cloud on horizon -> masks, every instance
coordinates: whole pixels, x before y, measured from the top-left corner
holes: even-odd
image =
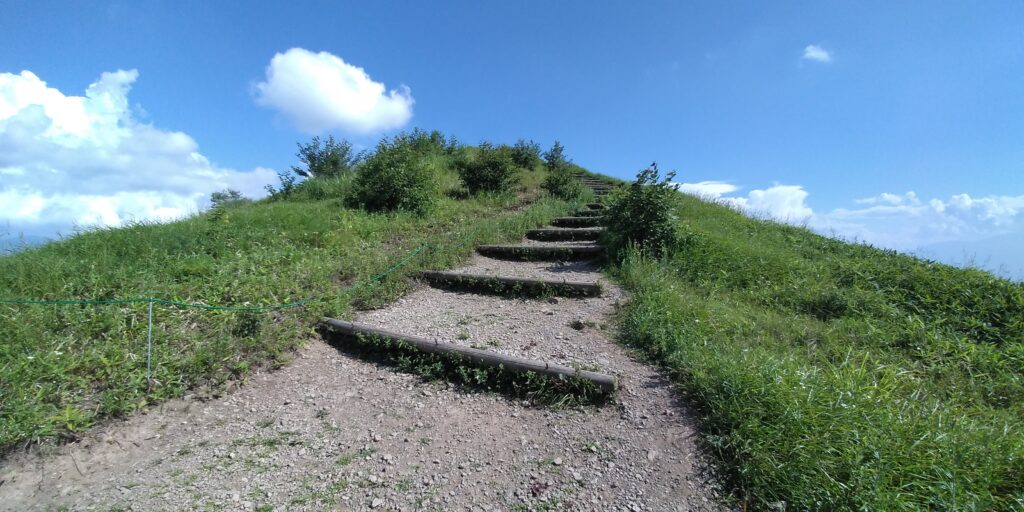
[[[315,53],[301,48],[293,48],[274,56],[265,71],[266,80],[255,84],[253,92],[257,104],[276,110],[292,121],[299,130],[316,135],[328,130],[338,129],[357,134],[365,134],[399,128],[406,125],[411,118],[415,101],[406,85],[387,91],[384,84],[374,81],[363,68],[357,67],[328,52]]]
[[[68,233],[73,227],[118,226],[130,221],[168,221],[194,213],[207,205],[209,193],[231,187],[251,197],[262,196],[264,184],[276,182],[276,173],[265,167],[243,172],[215,165],[199,152],[197,142],[185,133],[162,130],[134,118],[127,97],[138,76],[136,69],[104,73],[86,89],[84,96],[71,96],[51,87],[27,69],[19,74],[0,73],[0,234],[15,237],[20,233],[50,236],[58,232]]]
[[[936,246],[953,247],[957,244],[964,248],[1017,233],[1024,239],[1024,196],[995,196],[972,197],[968,194],[956,194],[944,199],[936,198],[925,200],[912,191],[899,194],[884,192],[874,196],[853,200],[855,207],[834,209],[818,213],[805,203],[810,194],[800,185],[775,185],[761,190],[752,190],[745,195],[735,195],[739,188],[729,184],[725,187],[715,185],[724,182],[701,182],[692,184],[679,183],[679,190],[729,205],[753,217],[771,219],[797,225],[804,225],[820,233],[849,240],[864,241],[877,246],[909,252]],[[1020,266],[1018,261],[999,261],[999,254],[985,254],[998,266]]]
[[[832,59],[832,54],[828,51],[820,46],[812,44],[805,47],[801,58],[803,60],[808,60],[821,63],[830,63]]]

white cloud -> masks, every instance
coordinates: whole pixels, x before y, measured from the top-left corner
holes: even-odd
[[[726,194],[732,193],[738,190],[738,187],[729,183],[718,181],[703,181],[696,183],[673,183],[677,190],[692,195],[708,198],[718,198]]]
[[[960,254],[960,258],[943,258],[950,263],[964,263],[963,253],[970,253],[976,249],[985,256],[986,267],[996,271],[1022,269],[1021,262],[1014,259],[1021,249],[1008,246],[1005,251],[999,251],[999,245],[985,242],[993,240],[1024,239],[1024,196],[995,196],[973,197],[967,194],[957,194],[946,199],[932,198],[924,201],[913,191],[897,194],[885,192],[872,197],[854,200],[860,207],[835,209],[817,213],[805,203],[809,193],[799,185],[776,185],[763,190],[753,190],[745,196],[720,195],[717,199],[755,217],[767,217],[782,221],[806,226],[820,233],[870,243],[877,246],[911,252],[925,250],[922,254],[932,256],[928,248],[942,248],[941,254]],[[1023,268],[1017,278],[1024,278]]]
[[[814,214],[812,209],[806,206],[804,202],[808,194],[800,185],[775,185],[763,190],[752,190],[747,197],[738,197],[724,198],[726,202],[750,214],[761,217],[768,217],[794,223],[800,223],[805,221]]]
[[[255,99],[258,104],[278,110],[292,120],[300,130],[314,134],[336,128],[361,134],[403,127],[411,119],[414,101],[409,88],[403,85],[396,90],[386,91],[384,84],[373,81],[364,69],[349,64],[339,57],[326,52],[314,53],[301,48],[293,48],[274,56],[266,69],[266,80],[255,85]]]
[[[50,235],[57,231],[67,233],[72,227],[115,226],[134,220],[169,220],[193,213],[206,206],[210,192],[232,187],[250,196],[263,195],[263,186],[276,180],[275,172],[263,168],[242,172],[216,166],[199,152],[196,142],[185,133],[165,131],[134,119],[127,96],[138,75],[137,70],[107,72],[87,88],[84,96],[66,95],[27,70],[17,74],[0,72],[0,235],[8,231]]]
[[[829,63],[832,59],[832,53],[819,46],[812,44],[805,47],[803,52],[802,59],[807,60],[824,63]]]

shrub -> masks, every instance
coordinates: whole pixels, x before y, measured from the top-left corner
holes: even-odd
[[[456,165],[460,177],[465,186],[470,193],[485,192],[501,192],[511,190],[516,183],[518,168],[512,156],[512,149],[507,146],[496,147],[486,142],[481,144],[475,156],[459,160]]]
[[[393,140],[383,139],[378,144],[375,152],[358,168],[352,187],[354,192],[348,202],[369,211],[386,211],[403,210],[422,214],[428,211],[434,199],[436,186],[433,175],[423,156],[417,153],[415,144],[410,144],[407,137],[400,135]]]
[[[539,144],[531,140],[526,141],[520,138],[511,149],[513,161],[520,167],[528,170],[532,170],[541,163],[541,152]]]
[[[570,162],[564,155],[564,147],[556,140],[551,149],[544,153],[543,156],[548,174],[541,186],[553,196],[565,199],[571,199],[579,196],[583,190],[583,186],[572,176],[572,166]]]
[[[251,202],[251,200],[243,196],[239,191],[229,188],[211,194],[210,199],[213,208],[232,206],[244,203]]]
[[[362,159],[364,155],[354,153],[351,143],[345,140],[337,141],[331,135],[321,144],[321,139],[315,136],[310,143],[305,145],[297,143],[299,150],[296,156],[306,165],[305,169],[292,165],[291,169],[296,175],[307,178],[313,178],[336,177],[349,172]]]
[[[627,189],[614,195],[611,199],[605,218],[607,228],[605,241],[610,253],[616,258],[621,257],[627,247],[635,246],[641,251],[651,253],[660,253],[672,247],[676,240],[673,200],[676,192],[670,182],[676,174],[672,171],[661,181],[656,163],[652,163],[650,167],[639,172],[636,181]]]
[[[581,195],[583,191],[581,183],[573,176],[569,166],[566,165],[549,172],[541,186],[552,195],[564,199],[572,199]]]
[[[393,140],[393,145],[398,146],[404,146],[414,153],[419,156],[425,156],[433,154],[445,154],[450,152],[452,148],[452,144],[457,144],[453,135],[450,142],[441,132],[434,130],[429,133],[420,128],[416,128],[409,132],[404,132],[395,136]]]
[[[264,188],[268,192],[270,200],[287,199],[296,188],[296,178],[294,175],[283,172],[277,172],[280,183],[280,188],[276,188],[270,184],[266,184]]]
[[[550,149],[543,154],[546,168],[550,172],[564,167],[568,168],[570,162],[564,155],[564,148],[557,139]]]

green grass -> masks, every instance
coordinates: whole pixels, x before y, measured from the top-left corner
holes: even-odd
[[[194,390],[215,391],[254,368],[283,364],[294,350],[313,335],[312,326],[323,315],[346,318],[356,309],[381,306],[410,289],[406,277],[417,270],[450,268],[470,254],[476,244],[517,240],[526,229],[545,224],[549,218],[569,212],[570,204],[546,198],[524,205],[523,198],[537,198],[536,185],[523,185],[517,193],[452,198],[459,184],[448,157],[432,154],[426,157],[442,192],[427,216],[405,213],[373,214],[343,206],[349,178],[300,184],[286,200],[266,200],[220,208],[169,224],[145,224],[86,232],[65,240],[0,258],[0,298],[99,300],[142,296],[219,305],[259,305],[311,300],[304,308],[264,314],[200,310],[161,305],[154,307],[153,382],[146,380],[146,304],[37,306],[0,304],[0,451],[17,443],[71,435],[90,427],[101,417],[126,414],[148,404]],[[387,270],[425,244],[429,244],[403,266],[376,283],[368,279]]]
[[[676,204],[681,242],[671,255],[656,260],[632,255],[612,271],[634,295],[621,313],[622,338],[667,368],[700,411],[705,441],[744,506],[759,510],[782,500],[792,510],[1021,510],[1024,498],[1024,286],[978,270],[960,269],[891,252],[821,237],[805,229],[747,218],[728,208],[680,195]]]

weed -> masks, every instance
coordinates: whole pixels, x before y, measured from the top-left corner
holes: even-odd
[[[339,466],[347,466],[356,460],[372,456],[377,450],[373,448],[365,448],[357,451],[345,454],[340,457],[336,460],[335,464]]]

